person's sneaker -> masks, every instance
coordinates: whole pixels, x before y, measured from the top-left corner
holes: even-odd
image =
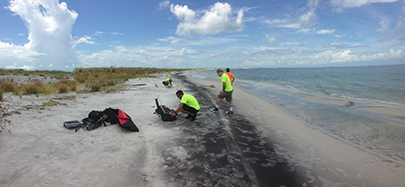
[[[227,111],[224,113],[229,114],[233,114],[233,111]]]
[[[189,115],[186,117],[185,118],[185,119],[189,119],[193,116]]]
[[[214,107],[215,108],[211,108],[210,111],[218,111],[218,108]]]
[[[195,121],[197,114],[196,114],[192,116],[191,115],[191,120],[189,121]]]

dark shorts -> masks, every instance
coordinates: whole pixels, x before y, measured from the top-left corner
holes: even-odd
[[[198,110],[196,110],[196,109],[185,104],[184,103],[182,108],[184,108],[182,109],[189,112],[195,114],[200,111]]]
[[[228,101],[232,101],[232,96],[233,90],[229,92],[224,91],[218,95],[218,98],[222,99],[223,98],[224,98]]]

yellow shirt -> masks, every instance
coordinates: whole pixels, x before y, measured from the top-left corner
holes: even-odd
[[[181,103],[185,103],[184,104],[197,110],[200,110],[200,107],[198,102],[194,96],[187,94],[183,94],[182,98],[181,99]]]
[[[225,90],[227,92],[229,92],[233,90],[233,89],[229,76],[225,73],[224,72],[221,78],[221,82],[223,85],[224,81],[226,85]]]

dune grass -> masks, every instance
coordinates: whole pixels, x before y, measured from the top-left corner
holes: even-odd
[[[151,74],[183,70],[189,70],[187,69],[159,68],[120,68],[112,67],[110,68],[76,68],[73,72],[55,71],[26,71],[21,69],[13,70],[8,70],[0,69],[0,75],[19,75],[28,76],[35,75],[47,78],[58,80],[57,83],[52,83],[44,84],[38,80],[31,80],[29,84],[18,84],[12,79],[1,79],[0,84],[0,96],[2,100],[3,93],[11,92],[17,95],[21,95],[63,93],[76,92],[77,90],[90,92],[105,91],[109,92],[120,89],[119,85],[125,82],[129,79],[133,78],[152,77]]]

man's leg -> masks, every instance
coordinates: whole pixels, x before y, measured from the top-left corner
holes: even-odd
[[[195,115],[194,114],[190,112],[185,110],[182,108],[180,111],[183,113],[193,116],[191,115]]]
[[[183,105],[183,108],[180,110],[184,113],[188,114],[188,117],[187,115],[186,119],[190,119],[191,117],[191,121],[194,121],[195,120],[197,115],[196,114],[198,111],[193,108],[190,107],[186,105]]]
[[[229,111],[226,111],[227,114],[233,114],[233,105],[232,92],[231,93],[227,98],[227,99],[229,103],[230,108]]]

